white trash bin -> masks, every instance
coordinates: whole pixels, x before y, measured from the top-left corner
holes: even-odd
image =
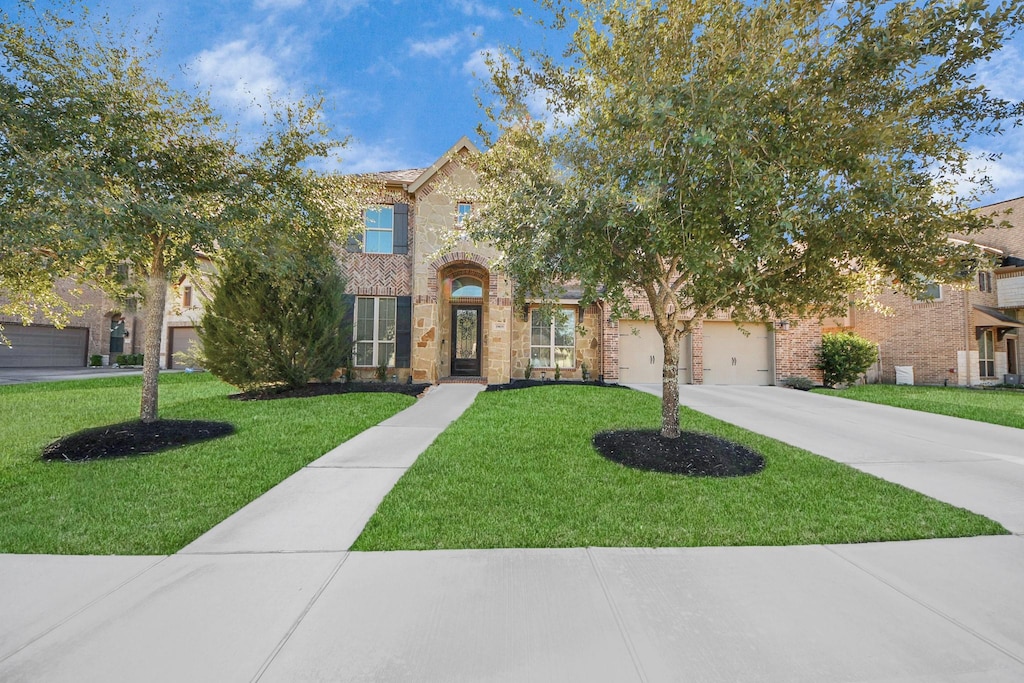
[[[896,385],[914,385],[914,375],[913,366],[895,366]]]

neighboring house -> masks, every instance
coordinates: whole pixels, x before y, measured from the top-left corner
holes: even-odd
[[[994,228],[969,236],[953,235],[952,239],[970,240],[999,264],[995,269],[978,271],[967,288],[926,282],[917,298],[894,291],[885,292],[880,302],[892,311],[890,315],[852,308],[845,326],[879,345],[881,382],[894,383],[896,366],[913,367],[914,384],[975,386],[1003,383],[1006,374],[1019,375],[1023,358],[1019,334],[1024,322],[1024,201],[1023,197],[979,208],[979,212],[999,212],[1013,227]]]
[[[527,365],[532,363],[534,378],[553,378],[556,364],[563,378],[580,378],[584,362],[592,376],[620,382],[661,382],[662,346],[644,299],[635,298],[636,319],[615,321],[602,301],[581,306],[580,292],[568,289],[558,301],[559,315],[547,320],[536,303],[518,309],[513,306],[513,284],[507,275],[491,267],[498,254],[493,248],[459,239],[453,249],[446,239],[473,206],[445,193],[453,187],[473,187],[476,178],[461,160],[476,148],[465,137],[429,168],[376,173],[385,186],[377,204],[366,209],[364,235],[349,241],[341,261],[348,278],[347,291],[353,305],[354,364],[357,377],[372,378],[377,367],[386,363],[389,376],[431,383],[451,378],[473,378],[493,384],[523,377]],[[821,379],[814,366],[822,328],[817,321],[753,321],[739,327],[725,315],[701,322],[682,345],[681,383],[772,385],[789,376],[801,375]]]
[[[176,283],[172,283],[167,292],[164,311],[164,332],[161,339],[160,368],[171,369],[190,367],[183,355],[189,353],[193,347],[201,347],[197,331],[197,327],[204,313],[204,307],[210,296],[211,278],[215,268],[207,257],[200,257],[197,275],[191,276],[183,276]]]
[[[116,362],[117,355],[141,352],[143,326],[140,314],[132,303],[126,305],[115,302],[98,289],[81,285],[69,279],[63,279],[57,282],[57,288],[63,298],[74,308],[82,311],[81,315],[72,316],[67,325],[59,329],[42,317],[32,320],[32,325],[22,325],[22,319],[0,315],[0,323],[4,328],[3,333],[10,342],[10,346],[0,344],[0,368],[69,367],[82,367],[88,364],[90,356],[100,355],[104,364]]]

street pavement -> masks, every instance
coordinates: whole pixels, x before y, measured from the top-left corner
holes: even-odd
[[[404,412],[350,440],[217,526],[173,557],[116,557],[0,556],[0,681],[936,681],[1024,681],[1024,539],[1019,530],[1021,449],[1011,451],[1015,433],[979,428],[984,448],[960,446],[963,421],[880,407],[777,388],[687,387],[682,402],[733,422],[751,421],[794,444],[826,441],[855,466],[938,491],[1017,530],[1014,535],[891,543],[791,547],[515,549],[364,553],[346,550],[376,503],[434,437],[471,403],[480,387],[442,384]],[[970,475],[966,493],[954,491],[946,467]],[[936,445],[934,459],[912,446],[919,436]]]

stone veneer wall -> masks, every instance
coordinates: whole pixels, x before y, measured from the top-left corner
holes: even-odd
[[[603,321],[602,310],[598,305],[585,306],[578,320],[575,340],[576,348],[575,367],[560,369],[560,376],[564,379],[582,379],[582,363],[586,363],[592,379],[597,379],[599,374],[603,374],[601,352],[601,341]],[[531,330],[529,310],[525,316],[521,313],[515,317],[512,330],[511,369],[511,379],[522,379],[525,375],[525,370],[530,358],[530,338]],[[542,371],[546,373],[547,379],[553,379],[555,369],[535,367],[531,379],[539,379]],[[612,380],[606,374],[605,379]]]

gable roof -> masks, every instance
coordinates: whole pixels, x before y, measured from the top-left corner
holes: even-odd
[[[421,174],[412,182],[406,188],[407,192],[414,193],[421,187],[437,174],[440,169],[464,150],[469,152],[476,153],[480,151],[466,136],[462,136],[459,140],[432,165],[428,168],[423,170]]]

